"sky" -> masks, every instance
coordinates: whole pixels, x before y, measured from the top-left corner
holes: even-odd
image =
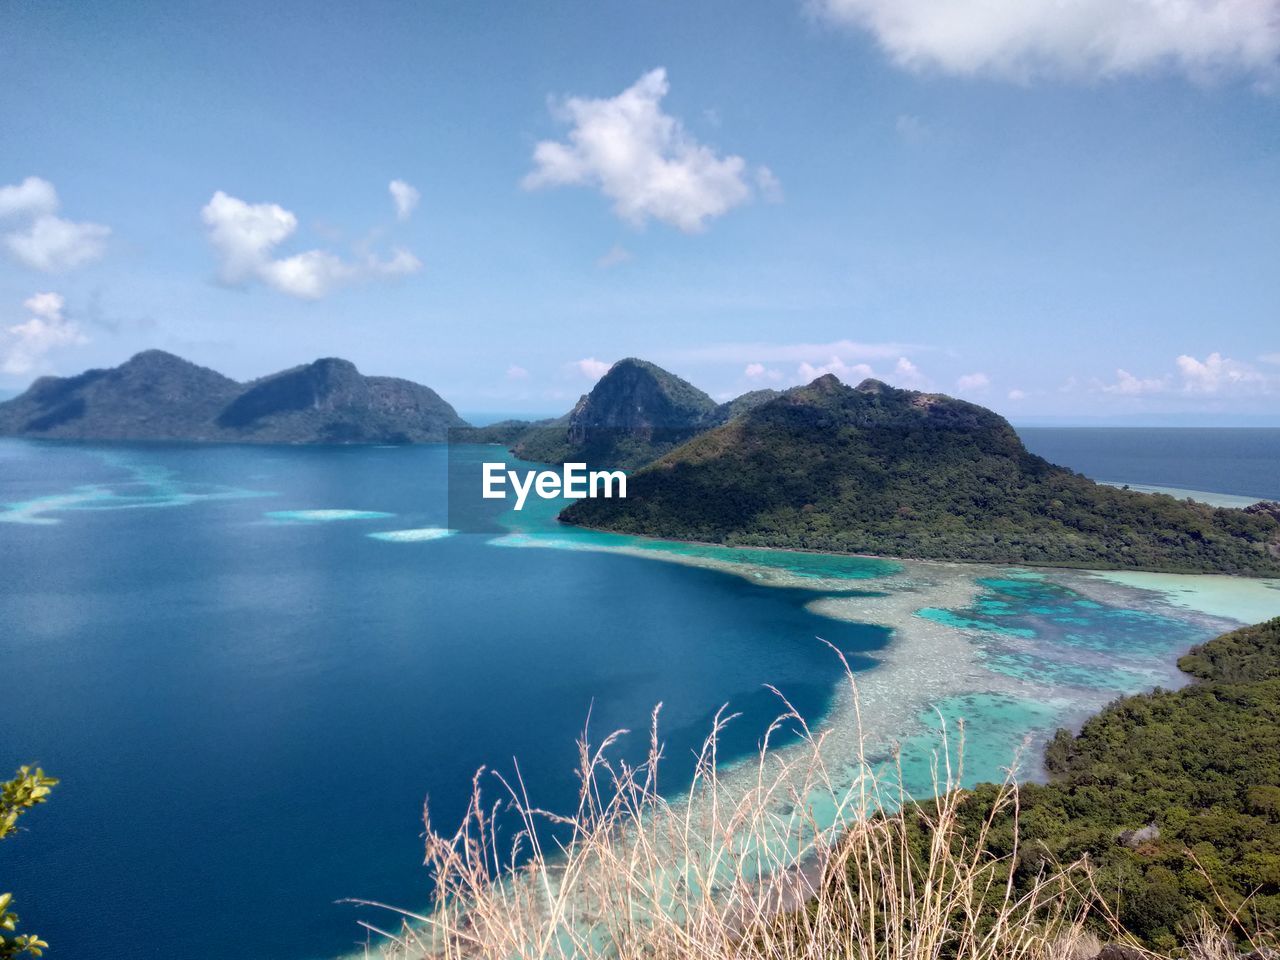
[[[0,0],[0,390],[19,391],[36,377],[117,364],[143,348],[163,348],[243,381],[322,356],[346,356],[364,371],[426,382],[464,412],[562,413],[618,358],[637,355],[672,369],[721,400],[758,387],[787,387],[827,373],[964,396],[1020,422],[1278,424],[1280,412],[1280,0],[769,0],[208,4]]]

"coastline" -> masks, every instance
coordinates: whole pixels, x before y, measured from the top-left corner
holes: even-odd
[[[777,874],[782,902],[798,907],[810,896],[825,853],[855,818],[891,805],[910,774],[931,774],[942,791],[984,781],[1039,779],[1045,741],[1059,725],[1076,729],[1117,695],[1141,691],[1097,690],[1088,702],[1070,699],[1047,685],[997,674],[985,667],[979,653],[982,630],[920,617],[922,608],[968,609],[980,600],[984,590],[973,564],[904,560],[896,572],[863,580],[818,579],[748,562],[662,552],[642,547],[586,544],[549,537],[537,544],[548,548],[597,549],[716,569],[779,588],[798,587],[831,593],[808,602],[808,610],[833,619],[891,626],[891,643],[874,654],[876,665],[839,682],[830,708],[810,737],[722,767],[715,791],[689,791],[668,798],[657,816],[704,825],[707,836],[715,836],[713,825],[760,784],[763,769],[778,772],[788,785],[772,802],[777,831],[771,843],[784,866]],[[1180,606],[1156,588],[1109,581],[1102,571],[1038,570],[985,566],[988,575],[1050,582],[1097,603],[1163,616],[1173,612],[1194,618],[1208,639],[1242,622]],[[1008,768],[952,767],[959,744],[982,739],[984,717],[972,717],[958,727],[938,704],[970,703],[984,696],[1007,704],[1032,703],[1040,712],[1013,715],[1014,726],[1032,715],[1052,725],[1028,732],[1008,752]],[[1156,685],[1175,686],[1192,681],[1175,666],[1190,644],[1163,657],[1170,682]],[[406,960],[395,948],[377,946],[379,956]],[[1269,589],[1280,615],[1279,584]],[[816,755],[821,774],[814,778],[812,757]],[[849,592],[864,584],[875,591]]]
[[[943,564],[976,567],[1019,567],[1039,570],[1089,573],[1128,572],[1170,576],[1228,577],[1246,580],[1275,581],[1280,583],[1280,578],[1254,576],[1234,573],[1212,573],[1191,569],[1163,569],[1132,567],[1109,568],[1082,564],[1075,566],[1061,562],[1047,563],[1025,560],[998,561],[957,558],[944,559],[864,553],[838,553],[807,548],[732,544],[708,541],[674,539],[645,534],[625,533],[577,524],[556,517],[554,522],[570,530],[664,544],[685,544],[689,546],[737,551],[773,551],[808,556],[819,556],[833,558],[846,558],[893,563]]]

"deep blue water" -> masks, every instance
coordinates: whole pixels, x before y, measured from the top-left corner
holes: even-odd
[[[1086,428],[1022,427],[1017,430],[1029,450],[1055,463],[1066,466],[1097,480],[1150,485],[1280,500],[1280,428]]]
[[[863,668],[889,631],[815,617],[803,609],[810,592],[761,586],[727,574],[623,556],[565,550],[498,548],[471,534],[418,543],[379,542],[369,532],[444,524],[443,448],[94,447],[1,442],[0,503],[23,504],[22,523],[0,523],[0,659],[7,705],[0,712],[0,773],[32,760],[63,779],[51,803],[25,818],[26,832],[0,849],[0,887],[14,890],[23,922],[56,945],[49,957],[307,958],[341,953],[358,939],[357,910],[333,901],[356,896],[419,908],[429,890],[421,862],[421,808],[428,791],[436,825],[458,822],[475,768],[487,763],[509,773],[514,756],[541,807],[572,809],[576,741],[589,712],[597,735],[628,726],[642,745],[652,707],[662,701],[668,788],[677,788],[716,708],[727,702],[743,712],[721,754],[745,754],[780,707],[761,686],[773,682],[811,719],[827,710],[840,668],[817,634],[845,648]],[[323,522],[273,522],[267,514],[310,509],[351,509],[394,516]]]
[[[718,571],[593,550],[521,547],[551,527],[554,508],[529,511],[516,522],[491,501],[447,502],[445,449],[87,445],[0,441],[0,544],[0,662],[6,705],[0,712],[0,774],[33,760],[63,779],[50,804],[25,817],[26,832],[0,847],[0,888],[14,890],[23,922],[55,944],[51,957],[310,959],[343,953],[358,940],[357,909],[333,901],[354,896],[419,908],[429,896],[420,848],[422,802],[428,793],[437,827],[458,822],[479,765],[510,772],[514,756],[538,806],[571,809],[576,794],[575,743],[590,709],[595,740],[622,726],[636,731],[626,749],[643,750],[650,710],[662,701],[666,791],[679,791],[716,710],[725,702],[744,714],[721,743],[721,758],[745,757],[781,707],[762,686],[775,683],[810,721],[822,719],[842,674],[818,635],[849,652],[854,669],[871,669],[889,630],[817,617],[804,609],[814,591],[768,586]],[[966,779],[997,777],[1024,736],[1043,737],[1117,696],[1169,680],[1175,654],[1215,632],[1207,623],[1101,605],[1052,582],[1045,573],[976,571],[981,593],[966,610],[919,609],[916,616],[965,628],[989,676],[936,706],[971,723]],[[873,592],[896,565],[887,561],[640,541],[572,528],[553,532],[565,546],[626,546],[716,560],[749,558],[755,567]],[[936,742],[931,705],[905,737],[904,767],[924,784]],[[1099,478],[1235,492],[1206,474],[1116,473],[1108,468]],[[1027,443],[1050,458],[1092,472],[1043,446],[1089,454],[1073,431],[1045,430]],[[492,531],[404,542],[449,526]],[[454,448],[455,456],[497,459],[497,448]]]

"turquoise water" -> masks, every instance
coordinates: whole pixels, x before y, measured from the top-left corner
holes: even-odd
[[[653,705],[661,701],[669,792],[683,790],[696,749],[723,703],[742,713],[719,748],[726,763],[748,757],[782,705],[763,685],[774,684],[815,724],[832,710],[843,672],[819,636],[843,649],[856,672],[891,676],[889,627],[819,617],[809,607],[832,592],[855,598],[915,591],[902,564],[879,560],[665,543],[560,527],[551,504],[515,515],[494,504],[483,535],[446,509],[447,457],[443,447],[369,448],[142,446],[0,442],[0,659],[9,689],[32,691],[33,709],[0,711],[0,771],[36,759],[63,779],[53,803],[30,815],[30,831],[0,850],[0,877],[20,894],[23,918],[69,957],[100,955],[103,931],[110,931],[113,957],[223,958],[233,929],[239,953],[296,960],[341,954],[359,937],[357,909],[334,902],[352,896],[417,907],[428,898],[419,845],[422,800],[429,792],[434,823],[456,823],[481,764],[511,772],[513,756],[539,806],[564,809],[575,800],[574,743],[589,715],[596,740],[616,728],[644,731]],[[982,672],[936,706],[948,717],[968,719],[966,779],[997,774],[1024,740],[1040,738],[1119,693],[1169,681],[1173,654],[1212,633],[1203,623],[1093,602],[1041,575],[973,568],[981,589],[971,609],[917,608],[919,622],[963,628]],[[906,680],[894,700],[911,708],[899,731],[910,784],[922,784],[937,739],[929,706]],[[912,669],[944,677],[952,665],[923,658]],[[709,562],[743,570],[746,576],[656,559]],[[638,757],[644,735],[624,738],[622,752]],[[496,448],[465,448],[456,454],[493,460]]]
[[[961,610],[920,609],[917,616],[940,623],[972,629],[979,656],[991,672],[1045,686],[1110,691],[1140,689],[1161,684],[1180,684],[1184,680],[1173,665],[1180,653],[1204,638],[1204,623],[1162,613],[1113,607],[1093,601],[1039,573],[1022,572],[1014,576],[978,578],[982,591],[969,609]]]

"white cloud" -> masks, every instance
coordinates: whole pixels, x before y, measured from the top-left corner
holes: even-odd
[[[1260,361],[1270,364],[1275,364],[1280,365],[1280,352],[1276,353],[1266,354],[1259,357]]]
[[[593,357],[576,360],[572,365],[579,373],[593,381],[598,380],[608,372],[612,364],[597,359]]]
[[[18,216],[28,216],[32,217],[55,213],[59,204],[55,189],[49,181],[30,175],[18,184],[0,187],[0,219]]]
[[[1223,71],[1274,75],[1280,55],[1280,18],[1275,0],[948,0],[810,0],[816,9],[832,21],[868,31],[898,65],[913,69],[931,68],[962,75],[987,74],[1024,80],[1041,76],[1106,77],[1171,67],[1198,79]]]
[[[293,213],[276,204],[249,204],[218,190],[202,210],[202,218],[209,229],[209,240],[221,257],[220,276],[225,283],[236,284],[253,278],[270,259],[271,251],[297,229],[297,219]]]
[[[26,221],[2,235],[3,245],[11,256],[28,267],[48,272],[72,268],[100,257],[105,250],[105,242],[111,231],[108,227],[90,222],[76,222],[55,216],[60,204],[55,188],[49,181],[32,176],[17,184],[0,187],[0,219]]]
[[[571,97],[552,109],[570,128],[566,141],[539,141],[533,153],[534,169],[521,181],[525,189],[574,185],[594,186],[612,201],[615,214],[638,227],[652,218],[691,233],[704,229],[707,222],[748,200],[752,195],[747,162],[737,155],[721,156],[692,137],[678,119],[662,111],[661,102],[669,90],[665,69],[659,68],[644,74],[635,84],[614,97],[597,99]],[[777,192],[778,182],[766,168],[756,168],[757,184],[766,195]]]
[[[420,191],[401,179],[394,179],[389,184],[389,191],[392,197],[396,212],[397,219],[401,221],[408,220],[420,201],[421,197]]]
[[[88,339],[76,324],[64,316],[65,301],[61,295],[53,292],[36,293],[23,303],[30,315],[25,322],[8,327],[0,341],[3,351],[0,361],[0,372],[13,375],[25,375],[37,368],[46,354],[58,347],[88,344]]]
[[[506,375],[507,380],[523,380],[528,379],[530,375],[529,371],[525,368],[516,364],[512,364],[507,368]]]
[[[797,373],[803,382],[807,382],[828,374],[833,374],[839,379],[846,382],[860,381],[874,375],[873,369],[866,363],[847,364],[841,357],[832,355],[825,363],[816,365],[808,362],[801,362],[797,369]]]
[[[796,372],[802,383],[831,373],[846,383],[857,383],[864,379],[881,377],[872,366],[864,362],[850,363],[840,356],[834,354],[824,363],[800,362]],[[895,363],[892,372],[882,378],[895,386],[908,389],[929,389],[932,383],[908,357],[899,357]]]
[[[620,245],[616,244],[597,259],[596,265],[603,269],[608,269],[631,260],[633,258],[631,252]]]
[[[385,260],[370,254],[357,261],[348,261],[330,252],[316,249],[281,258],[273,256],[277,247],[296,232],[298,219],[291,211],[272,203],[251,204],[218,190],[202,210],[202,217],[208,229],[209,240],[219,257],[219,279],[226,284],[236,286],[259,281],[281,292],[304,299],[319,299],[341,284],[370,278],[402,276],[421,270],[421,261],[407,250],[397,249]]]
[[[35,219],[26,230],[7,234],[4,239],[6,247],[13,256],[25,265],[42,271],[51,272],[72,268],[100,257],[104,253],[106,239],[112,231],[106,226],[87,222],[77,223],[54,216],[40,216]]]
[[[915,364],[905,357],[900,357],[894,367],[894,385],[907,388],[924,390],[931,388],[931,383]]]
[[[1269,393],[1277,384],[1276,378],[1269,377],[1248,364],[1225,357],[1220,352],[1212,352],[1203,361],[1189,355],[1180,355],[1175,360],[1175,373],[1155,378],[1140,378],[1123,369],[1116,370],[1117,380],[1109,385],[1095,382],[1094,389],[1105,393],[1128,396],[1181,393],[1187,395],[1231,397],[1264,394]]]
[[[1099,389],[1105,393],[1129,396],[1140,396],[1163,392],[1168,386],[1166,379],[1152,378],[1140,378],[1121,368],[1116,371],[1116,382],[1111,384],[1100,384]]]
[[[1267,378],[1246,364],[1225,357],[1214,351],[1202,362],[1189,355],[1181,355],[1175,361],[1182,380],[1182,389],[1187,392],[1213,394],[1246,388],[1265,388]]]
[[[964,392],[977,391],[982,391],[989,387],[991,382],[989,377],[986,373],[978,372],[970,374],[966,374],[959,377],[956,382],[957,389]]]
[[[761,197],[766,201],[772,203],[780,203],[783,199],[783,193],[781,182],[768,166],[761,165],[756,168],[754,176],[757,188]]]
[[[1020,401],[1026,399],[1028,395],[1024,390],[1016,388],[1008,391],[1008,399],[1012,401]]]
[[[754,362],[746,365],[744,371],[744,375],[747,379],[760,381],[763,380],[774,382],[780,381],[783,376],[781,372],[767,367],[763,363]]]

